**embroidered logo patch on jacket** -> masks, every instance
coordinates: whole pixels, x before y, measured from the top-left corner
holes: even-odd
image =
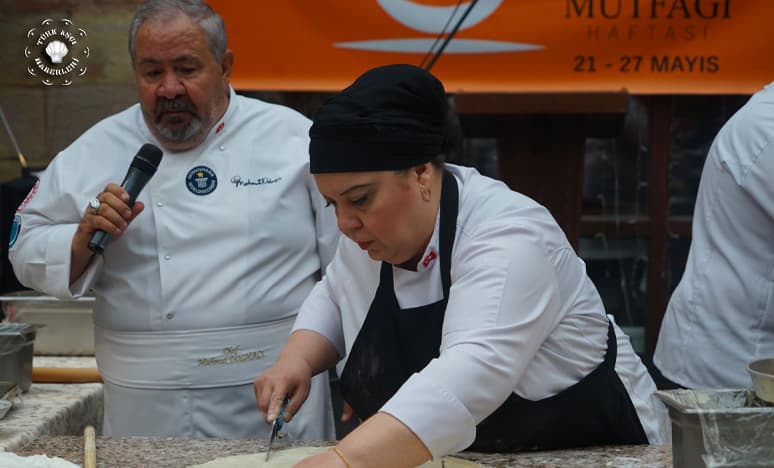
[[[14,217],[12,224],[10,233],[9,246],[9,250],[13,247],[15,243],[18,238],[21,228],[22,220],[21,215],[17,213]]]
[[[197,166],[189,171],[186,177],[186,183],[188,190],[197,195],[206,195],[211,193],[217,188],[217,178],[213,170],[205,166]]]

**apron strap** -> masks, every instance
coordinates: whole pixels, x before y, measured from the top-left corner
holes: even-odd
[[[450,277],[451,262],[453,245],[456,233],[458,207],[459,201],[458,187],[454,176],[449,172],[444,170],[443,175],[441,192],[443,201],[440,205],[440,219],[450,221],[445,229],[440,229],[439,236],[439,240],[441,273],[444,298],[448,299],[451,282]]]
[[[444,297],[439,301],[412,309],[400,309],[394,292],[393,266],[385,261],[381,263],[380,282],[366,317],[348,354],[346,363],[340,378],[341,393],[362,420],[378,411],[395,393],[412,374],[422,369],[430,360],[439,355],[443,322],[451,284],[450,273],[452,248],[456,232],[457,212],[459,199],[457,183],[453,175],[444,170],[442,177],[439,234],[440,265]]]

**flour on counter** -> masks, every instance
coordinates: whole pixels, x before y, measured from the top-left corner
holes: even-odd
[[[80,468],[79,465],[74,464],[64,459],[56,457],[49,457],[45,455],[35,455],[24,457],[8,452],[0,452],[0,465],[4,468]]]

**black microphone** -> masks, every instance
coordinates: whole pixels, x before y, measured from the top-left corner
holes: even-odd
[[[137,197],[146,184],[156,171],[163,154],[159,148],[152,144],[147,143],[142,146],[133,160],[121,185],[129,195],[128,207],[132,207]],[[89,249],[96,253],[102,253],[106,244],[112,236],[103,230],[97,230],[94,233],[88,245]]]

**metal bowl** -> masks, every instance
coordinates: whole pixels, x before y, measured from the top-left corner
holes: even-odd
[[[769,403],[774,403],[774,358],[767,358],[754,361],[749,364],[747,369],[751,376],[753,384],[753,388],[757,397]]]

